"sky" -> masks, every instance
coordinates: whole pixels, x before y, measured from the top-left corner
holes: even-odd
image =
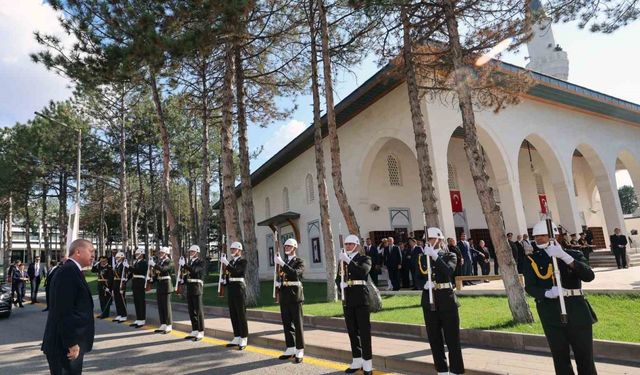
[[[42,108],[51,100],[64,100],[71,95],[70,81],[30,61],[29,54],[41,50],[33,36],[35,30],[56,35],[67,41],[57,20],[57,15],[50,6],[40,0],[0,0],[0,127],[11,126],[17,122],[25,122],[33,117],[33,112]],[[640,60],[640,48],[637,48],[640,31],[640,21],[611,34],[595,34],[577,28],[575,23],[553,25],[556,41],[568,53],[570,64],[569,81],[631,102],[640,103],[640,74],[637,67]],[[298,109],[286,120],[272,124],[268,128],[252,127],[249,131],[249,143],[252,150],[263,147],[263,151],[252,163],[252,170],[256,169],[305,129],[311,123],[312,115],[310,94],[294,98],[279,98],[278,103],[284,107],[290,107],[294,102]],[[335,92],[335,102],[337,103],[379,70],[373,58],[367,58],[364,62],[353,68],[353,73],[343,73],[336,77]],[[520,52],[502,56],[503,60],[521,66],[526,64],[527,49],[523,47]],[[617,177],[619,186],[631,184],[628,173],[618,172]]]

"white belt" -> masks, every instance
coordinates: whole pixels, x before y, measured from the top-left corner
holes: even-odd
[[[229,278],[228,281],[231,282],[243,282],[244,284],[245,280],[244,278]]]
[[[348,280],[347,283],[348,286],[363,285],[367,285],[367,281],[365,280]]]
[[[171,276],[161,276],[157,278],[159,279],[157,280],[171,280]]]
[[[579,296],[583,296],[584,294],[583,290],[579,289],[563,289],[563,293],[565,297]]]
[[[298,286],[302,287],[302,283],[299,281],[285,281],[281,283],[283,284],[281,285],[286,286]]]
[[[203,284],[203,281],[200,279],[187,279],[187,282],[190,283],[198,283]]]
[[[146,279],[146,276],[144,275],[133,275],[133,278],[142,279]]]

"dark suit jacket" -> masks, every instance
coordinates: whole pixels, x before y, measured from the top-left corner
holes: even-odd
[[[93,301],[89,287],[82,273],[72,260],[68,260],[64,265],[58,267],[54,278],[51,282],[50,288],[49,311],[41,349],[45,354],[66,356],[68,348],[78,344],[82,354],[92,351],[95,332],[93,309]]]
[[[473,263],[472,262],[472,251],[469,246],[465,242],[461,241],[459,241],[457,246],[458,246],[461,255],[465,262]]]
[[[388,256],[386,260],[386,266],[390,269],[397,269],[399,264],[400,266],[402,263],[402,255],[400,250],[398,246],[394,245],[389,247],[389,251]]]
[[[383,261],[383,255],[379,253],[377,246],[373,245],[371,245],[367,251],[366,249],[365,255],[369,256],[370,257],[372,262],[372,266],[371,273],[373,273],[380,274],[382,269]]]
[[[303,275],[305,268],[303,259],[296,256],[293,260],[286,259],[285,264],[281,267],[280,282],[288,281],[291,282],[302,281]],[[280,304],[282,305],[299,303],[304,301],[303,287],[294,286],[286,286],[282,285],[280,288]]]
[[[35,263],[30,263],[32,264],[29,264],[27,272],[30,279],[38,278],[42,278],[45,277],[45,272],[44,267],[42,263],[40,263],[39,271],[37,275],[35,273]]]
[[[611,235],[610,239],[611,241],[611,246],[613,250],[618,250],[623,248],[619,246],[621,246],[626,247],[628,243],[626,236],[621,234],[622,235],[617,235],[613,234],[615,235]]]

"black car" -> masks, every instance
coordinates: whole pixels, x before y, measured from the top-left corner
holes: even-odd
[[[10,316],[12,308],[11,293],[11,286],[7,284],[3,284],[5,285],[0,285],[0,316],[5,318]]]

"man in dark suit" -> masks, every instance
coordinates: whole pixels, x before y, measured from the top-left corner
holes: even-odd
[[[372,268],[369,274],[374,284],[374,285],[378,286],[378,278],[381,273],[382,269],[382,255],[379,251],[376,245],[372,244],[370,238],[366,238],[366,243],[364,247],[365,251],[365,255],[369,256],[372,261]]]
[[[285,360],[294,358],[295,363],[302,363],[304,355],[303,307],[304,297],[302,281],[305,268],[303,260],[295,255],[298,247],[298,243],[295,239],[291,238],[286,240],[284,247],[285,259],[281,258],[278,252],[274,258],[274,263],[280,266],[280,273],[278,277],[277,287],[279,288],[279,301],[282,321],[284,330],[286,350],[278,359]]]
[[[616,262],[618,269],[624,268],[628,268],[626,257],[626,247],[628,243],[626,235],[621,234],[621,230],[618,228],[614,228],[614,234],[610,236],[611,247],[614,254]]]
[[[467,240],[465,232],[460,235],[460,240],[458,243],[458,247],[460,251],[462,257],[461,268],[461,274],[464,276],[470,276],[472,273],[472,265],[473,263],[471,246]],[[471,285],[471,282],[465,282],[466,285]]]
[[[51,282],[50,290],[51,294],[49,311],[41,349],[46,355],[51,374],[81,374],[84,355],[92,350],[95,332],[93,309],[93,301],[89,287],[81,269],[92,265],[94,257],[94,248],[90,241],[79,239],[72,242],[69,249],[69,259],[56,273],[55,277]]]
[[[47,273],[44,286],[45,286],[46,301],[47,307],[41,311],[45,312],[49,310],[50,292],[50,288],[53,277],[56,273],[61,265],[67,260],[67,256],[62,256],[60,262],[52,261],[50,263],[50,267]]]
[[[411,250],[411,267],[413,282],[413,290],[419,290],[424,286],[422,281],[419,275],[418,264],[418,258],[422,253],[423,249],[419,246],[415,238],[410,238],[408,242]]]
[[[44,268],[40,262],[40,256],[35,256],[34,262],[29,265],[27,272],[30,281],[31,287],[31,294],[30,296],[31,300],[31,304],[37,303],[37,295],[41,280],[45,277],[45,272]]]
[[[394,238],[389,236],[388,240],[389,248],[388,255],[386,259],[386,265],[389,272],[389,276],[393,291],[397,291],[400,290],[400,271],[402,267],[402,257],[400,249],[397,245],[394,244]]]
[[[18,267],[14,269],[12,277],[12,285],[15,289],[17,294],[17,299],[16,301],[20,308],[23,308],[24,297],[25,293],[26,283],[29,279],[27,273],[24,269],[25,267],[23,262]]]

